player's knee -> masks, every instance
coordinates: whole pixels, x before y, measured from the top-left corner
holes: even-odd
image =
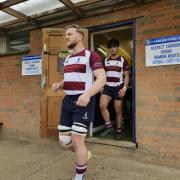
[[[74,123],[72,127],[72,133],[78,135],[82,136],[86,136],[87,132],[87,126],[83,124],[79,123]]]
[[[59,134],[59,143],[65,147],[69,148],[67,147],[71,146],[72,142],[71,133],[71,128],[64,126],[60,125],[58,126]]]
[[[72,142],[71,134],[70,133],[68,134],[62,134],[60,131],[59,133],[59,143],[63,146],[67,148],[70,146],[71,146]]]
[[[99,106],[101,110],[105,110],[107,107],[105,103],[101,102],[100,101]]]
[[[86,126],[82,124],[78,123],[79,124],[74,124],[72,127],[72,144],[75,151],[78,151],[78,149],[81,149],[83,144],[85,143],[85,137],[87,133],[87,126]]]

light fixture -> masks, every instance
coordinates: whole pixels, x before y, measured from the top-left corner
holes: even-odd
[[[107,56],[107,54],[105,50],[100,47],[97,47],[97,50],[101,52],[104,56]]]

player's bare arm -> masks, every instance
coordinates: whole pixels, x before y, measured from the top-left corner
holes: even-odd
[[[127,88],[127,87],[129,83],[129,71],[124,71],[124,77],[125,75],[124,82],[124,86],[119,92],[119,96],[123,96],[122,97],[125,95]]]

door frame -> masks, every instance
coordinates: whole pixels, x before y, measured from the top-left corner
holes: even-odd
[[[49,106],[48,105],[49,101],[49,97],[58,97],[63,96],[64,93],[60,91],[61,92],[52,93],[51,89],[51,85],[49,85],[49,60],[50,56],[54,55],[57,56],[58,52],[57,47],[51,47],[50,44],[50,36],[57,36],[62,35],[62,33],[61,31],[65,28],[44,28],[42,29],[43,35],[43,39],[42,58],[43,58],[42,65],[41,87],[41,120],[40,124],[41,132],[41,137],[46,138],[51,137],[58,136],[58,133],[57,126],[48,126],[48,110]]]
[[[122,27],[123,26],[128,25],[132,25],[132,38],[133,42],[132,59],[132,121],[133,129],[132,127],[133,133],[132,142],[135,143],[136,143],[136,65],[135,67],[136,61],[136,42],[135,44],[136,36],[136,20],[134,19],[130,20],[121,22],[112,23],[110,24],[100,25],[88,27],[87,28],[89,31],[89,47],[91,47],[91,34],[94,32],[105,30],[112,28]]]

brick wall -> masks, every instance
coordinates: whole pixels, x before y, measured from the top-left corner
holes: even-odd
[[[21,76],[21,62],[22,56],[28,54],[20,54],[22,55],[10,56],[4,56],[0,57],[0,122],[4,123],[3,127],[0,132],[1,137],[8,138],[28,139],[32,139],[34,137],[39,137],[40,135],[40,79],[40,75],[34,76]],[[41,54],[41,47],[42,47],[41,43],[42,35],[41,31],[32,31],[30,41],[31,46],[31,50],[29,55],[36,54]]]
[[[163,36],[174,35],[179,34],[180,30],[180,1],[174,0],[168,0],[166,1],[161,1],[151,5],[147,5],[143,8],[146,8],[148,13],[144,17],[137,19],[136,32],[137,45],[136,48],[136,69],[137,73],[136,78],[136,101],[137,135],[137,142],[141,145],[140,147],[150,150],[152,153],[157,154],[163,158],[167,157],[174,160],[180,159],[180,135],[180,87],[180,65],[163,66],[155,67],[145,67],[145,51],[144,40],[152,38],[157,38]]]
[[[163,158],[169,158],[173,160],[180,159],[180,145],[179,141],[180,127],[179,125],[180,117],[180,65],[176,65],[155,67],[145,67],[145,50],[144,41],[147,39],[170,35],[178,34],[180,30],[180,0],[164,0],[153,3],[138,6],[101,15],[78,20],[73,22],[85,27],[89,27],[93,26],[119,22],[136,18],[136,99],[136,128],[137,142],[140,148],[146,150],[151,154],[157,155]],[[15,126],[17,132],[28,133],[32,135],[38,135],[40,118],[39,111],[40,87],[39,89],[40,77],[27,77],[21,78],[20,73],[21,66],[17,65],[20,61],[18,57],[8,57],[8,61],[6,58],[0,58],[1,79],[5,82],[1,87],[0,93],[9,99],[9,103],[2,111],[0,117],[9,125],[4,125],[13,130]],[[16,84],[18,88],[14,90],[17,95],[21,88],[25,90],[21,95],[18,95],[19,98],[26,96],[34,92],[33,98],[29,98],[28,102],[34,104],[34,106],[29,107],[35,114],[28,112],[25,117],[29,117],[29,124],[32,129],[30,129],[25,118],[23,113],[20,113],[20,109],[24,107],[22,103],[16,102],[16,98],[9,92],[11,88],[16,87]],[[40,52],[41,48],[41,30],[31,31],[31,52],[36,53]],[[69,23],[57,25],[53,27],[63,27],[68,24],[73,23],[69,21]],[[12,120],[11,120],[15,114],[18,115],[13,125]],[[33,91],[29,89],[29,83],[31,83]],[[18,103],[19,106],[10,106],[14,103]],[[23,86],[26,81],[26,87]],[[9,67],[8,71],[4,70]],[[16,76],[12,76],[15,72]],[[9,85],[5,84],[9,81]],[[3,105],[2,100],[0,105]],[[13,108],[10,111],[9,107]],[[19,109],[19,112],[15,111]]]

